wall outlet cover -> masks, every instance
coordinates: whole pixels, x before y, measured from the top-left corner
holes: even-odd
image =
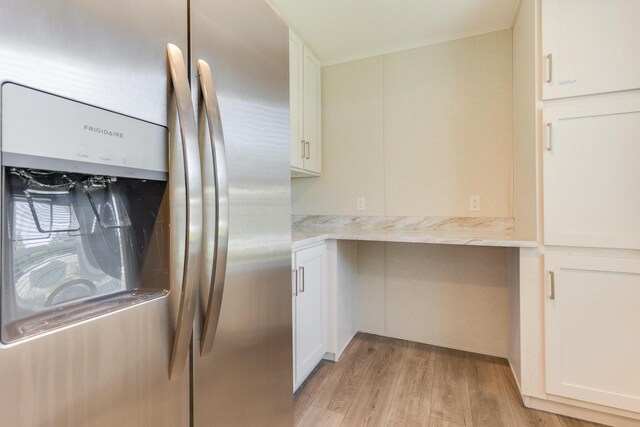
[[[479,211],[480,209],[480,196],[470,196],[469,199],[469,210],[474,211]]]

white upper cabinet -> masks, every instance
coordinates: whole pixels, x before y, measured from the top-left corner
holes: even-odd
[[[303,118],[304,138],[306,145],[305,163],[304,168],[309,171],[317,173],[321,173],[321,155],[320,146],[321,110],[320,99],[321,99],[320,90],[321,68],[320,63],[310,50],[306,46],[304,50],[303,71],[304,88],[303,91]]]
[[[303,60],[304,44],[290,31],[289,47],[290,90],[290,115],[291,137],[291,166],[300,169],[304,169],[304,153],[302,109],[303,101]]]
[[[546,276],[545,330],[546,342],[546,391],[551,394],[636,412],[640,412],[640,312],[640,259],[613,258],[547,254],[545,258]]]
[[[543,99],[552,99],[640,88],[640,0],[542,0],[542,49]]]
[[[319,61],[314,55],[292,31],[290,31],[290,98],[291,120],[291,160],[292,176],[318,176],[321,171],[321,66]]]
[[[544,108],[543,116],[544,244],[552,245],[636,249],[640,249],[640,197],[638,191],[640,180],[640,97],[626,100]]]

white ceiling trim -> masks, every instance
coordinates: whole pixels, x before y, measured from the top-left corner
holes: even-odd
[[[522,0],[518,0],[514,11],[512,21],[511,28],[513,28],[514,27],[518,17],[520,9],[522,5]]]
[[[328,66],[380,56],[428,46],[467,38],[504,30],[512,28],[512,26],[502,26],[488,31],[461,33],[448,36],[429,39],[417,42],[396,45],[385,49],[375,50],[356,55],[353,55],[320,62],[323,67]]]

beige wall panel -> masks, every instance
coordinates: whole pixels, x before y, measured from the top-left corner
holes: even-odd
[[[336,215],[384,215],[384,178],[382,133],[383,117],[382,80],[383,76],[382,57],[368,59],[322,68],[322,175],[317,178],[301,178],[292,180],[293,202],[293,213],[299,215],[315,214]],[[366,211],[356,211],[356,198],[361,196],[366,198]]]
[[[386,323],[389,336],[446,347],[505,357],[508,353],[508,291],[506,281],[506,253],[504,248],[499,248],[387,243],[385,247]]]
[[[320,178],[293,179],[293,213],[299,215],[478,216],[512,217],[512,180],[514,162],[513,129],[512,46],[511,29],[483,35],[322,68],[323,124],[322,128],[323,172]],[[516,184],[526,192],[524,198],[518,198],[516,208],[523,217],[523,223],[530,224],[531,201],[528,196],[536,189],[531,182],[530,147],[522,136],[523,146],[516,154],[523,165],[517,172]],[[472,195],[481,197],[481,211],[469,211],[469,199]],[[356,199],[360,196],[366,197],[366,211],[356,211]],[[529,130],[520,126],[522,134]]]
[[[385,260],[385,251],[383,242],[369,242],[359,241],[358,246],[357,275],[357,296],[358,330],[364,332],[372,333],[382,335],[386,335],[385,324],[385,270],[384,266]]]
[[[513,105],[514,127],[514,213],[516,229],[523,238],[537,239],[536,175],[537,161],[536,142],[537,138],[536,115],[536,62],[535,0],[524,0],[521,4],[518,16],[513,29]]]
[[[485,216],[510,217],[510,185],[513,166],[512,103],[512,49],[511,30],[506,30],[392,54],[384,55],[384,140],[385,162],[385,214],[403,216]],[[469,197],[473,195],[481,196],[481,208],[479,212],[469,210]]]

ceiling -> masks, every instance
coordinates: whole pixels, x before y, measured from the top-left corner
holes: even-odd
[[[314,52],[325,65],[348,61],[411,48],[510,28],[520,0],[268,0],[271,5]]]

